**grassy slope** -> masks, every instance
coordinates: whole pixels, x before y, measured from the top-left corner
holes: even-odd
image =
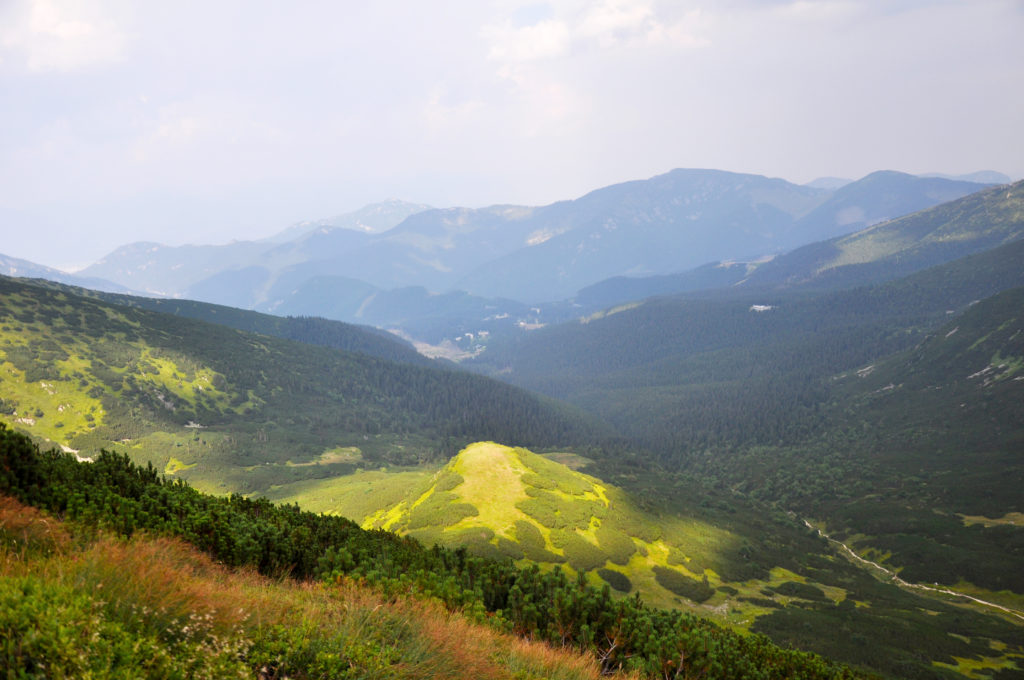
[[[502,630],[513,630],[523,636],[596,653],[605,669],[637,668],[648,677],[680,676],[674,669],[683,665],[685,677],[769,678],[814,677],[847,678],[857,675],[826,659],[774,646],[764,637],[742,635],[722,629],[708,621],[682,613],[652,609],[637,598],[612,599],[608,587],[598,590],[568,579],[560,569],[542,573],[535,565],[524,570],[506,561],[497,562],[438,547],[426,551],[417,541],[385,532],[362,530],[347,520],[314,515],[292,506],[276,507],[267,502],[203,495],[183,484],[161,480],[152,469],[140,469],[123,456],[105,453],[93,464],[77,463],[71,455],[38,451],[26,437],[0,427],[0,488],[18,497],[87,524],[90,528],[104,527],[123,536],[135,536],[145,528],[165,536],[182,537],[229,566],[258,568],[260,574],[324,579],[332,583],[355,577],[395,597],[411,592],[454,610],[471,612],[475,620],[487,620]],[[301,640],[296,653],[306,657],[309,645]],[[284,639],[279,647],[291,651],[293,639]]]
[[[602,677],[595,659],[504,635],[436,605],[407,598],[385,598],[370,588],[346,580],[334,585],[296,583],[223,568],[196,550],[176,540],[139,536],[127,541],[101,536],[63,523],[5,497],[0,498],[0,638],[18,643],[0,648],[0,665],[21,677],[201,677],[206,678],[295,677],[383,678],[548,679],[581,680]]]
[[[329,477],[383,464],[410,464],[442,456],[460,440],[498,436],[549,444],[587,440],[593,424],[561,407],[502,384],[460,372],[399,364],[359,354],[240,332],[220,326],[127,307],[121,307],[9,279],[0,279],[0,418],[12,425],[90,457],[101,447],[116,448],[209,490],[251,492],[287,482]],[[352,450],[351,457],[324,455],[340,449]]]
[[[657,474],[620,480],[648,492],[636,498],[607,482],[574,470],[525,450],[484,442],[472,445],[430,477],[424,470],[390,485],[392,499],[405,487],[404,500],[380,504],[380,509],[365,516],[364,527],[384,527],[444,545],[464,545],[477,554],[509,558],[574,571],[583,570],[591,584],[608,583],[658,605],[683,608],[736,627],[768,633],[777,640],[896,675],[918,677],[943,677],[926,659],[961,670],[977,667],[1012,670],[1024,643],[1011,623],[1003,623],[983,613],[960,609],[947,601],[916,596],[882,583],[833,552],[795,522],[734,499],[723,504],[722,497]],[[948,632],[953,622],[970,646],[953,653]],[[309,501],[318,497],[315,489],[304,488]],[[845,630],[839,637],[826,631]],[[701,586],[707,575],[709,588]]]
[[[549,567],[560,563],[574,572],[585,571],[597,586],[603,582],[598,570],[604,572],[612,585],[625,592],[636,590],[652,603],[669,607],[681,603],[680,597],[659,584],[651,567],[676,570],[692,588],[692,599],[707,601],[716,594],[700,582],[706,574],[716,586],[720,578],[710,569],[686,568],[688,561],[678,549],[689,540],[706,547],[739,540],[709,525],[677,519],[666,524],[647,519],[623,493],[593,478],[520,448],[516,449],[483,441],[468,447],[428,481],[412,491],[406,499],[365,518],[364,526],[409,533],[425,542],[452,546],[469,544],[479,553],[540,563]],[[609,570],[625,576],[626,580],[607,574]]]

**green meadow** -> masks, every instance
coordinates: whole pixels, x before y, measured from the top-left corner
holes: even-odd
[[[820,585],[806,591],[785,587],[789,583],[807,584],[808,578],[781,567],[770,568],[760,579],[728,580],[714,568],[720,554],[742,549],[742,537],[711,523],[669,514],[656,516],[638,507],[626,492],[558,461],[584,466],[588,460],[577,454],[561,452],[542,455],[492,442],[470,444],[445,466],[359,470],[347,476],[282,484],[264,494],[271,500],[298,504],[305,509],[353,518],[367,528],[381,528],[412,536],[426,543],[452,547],[464,545],[476,554],[523,563],[538,563],[548,570],[556,566],[573,575],[581,573],[598,588],[606,583],[619,595],[639,594],[654,605],[689,609],[745,628],[758,616],[810,595],[839,602],[847,595],[842,588]]]

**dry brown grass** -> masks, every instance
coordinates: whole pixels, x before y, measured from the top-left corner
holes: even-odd
[[[7,549],[22,552],[26,550],[41,550],[45,552],[66,550],[70,544],[70,536],[62,523],[49,517],[35,508],[24,505],[15,499],[5,496],[0,496],[0,540]]]
[[[370,639],[393,652],[398,661],[381,670],[368,673],[367,677],[411,679],[444,678],[471,680],[596,680],[602,676],[593,657],[517,638],[474,623],[461,614],[449,612],[439,603],[409,598],[388,599],[372,589],[347,579],[332,585],[269,579],[248,570],[229,570],[180,540],[138,535],[127,541],[102,535],[84,542],[59,521],[8,498],[0,498],[0,534],[7,539],[0,553],[0,578],[32,572],[95,595],[118,613],[119,618],[134,621],[147,631],[175,630],[187,636],[197,631],[220,638],[242,636],[251,639],[276,626],[301,629],[303,636],[356,643]],[[47,547],[45,551],[25,550],[30,545]]]

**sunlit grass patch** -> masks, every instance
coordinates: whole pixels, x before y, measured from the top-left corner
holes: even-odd
[[[1009,512],[998,518],[991,518],[979,515],[972,516],[960,514],[965,526],[971,526],[976,524],[980,524],[986,527],[1005,525],[1024,527],[1024,513],[1018,512]]]
[[[449,547],[464,546],[481,555],[532,561],[547,569],[559,565],[571,575],[584,572],[587,580],[599,587],[613,579],[616,593],[639,592],[654,605],[689,609],[722,618],[732,625],[749,626],[755,616],[770,612],[800,597],[787,591],[802,587],[814,601],[840,602],[847,597],[844,588],[806,585],[808,577],[782,568],[773,569],[767,579],[727,584],[711,565],[717,564],[721,554],[742,548],[740,537],[707,522],[673,515],[655,517],[640,509],[624,491],[526,450],[484,441],[467,447],[443,469],[419,486],[410,483],[404,497],[396,498],[389,507],[373,509],[362,525],[410,533],[427,544],[438,542]],[[788,592],[765,595],[763,590],[776,587]]]
[[[187,464],[176,458],[171,455],[164,469],[164,473],[170,475],[176,474],[178,472],[186,470],[195,467],[196,463]]]
[[[90,397],[82,391],[79,380],[71,377],[71,373],[61,377],[48,377],[30,381],[25,373],[9,361],[0,362],[0,395],[4,404],[0,415],[7,424],[66,446],[75,436],[89,431],[104,423],[105,412],[99,399]],[[5,356],[0,348],[0,358]],[[86,386],[91,386],[92,382],[86,381]]]
[[[387,471],[371,470],[360,470],[351,474],[321,479],[303,480],[282,485],[263,494],[267,498],[276,502],[299,504],[304,509],[318,513],[335,514],[349,518],[359,523],[364,523],[382,509],[389,508],[401,501],[415,488],[421,485],[435,473],[436,468],[396,469]]]
[[[336,447],[323,452],[314,460],[298,463],[289,460],[284,463],[292,467],[306,467],[320,465],[328,465],[340,463],[346,463],[355,464],[361,462],[363,459],[362,453],[358,447],[352,446],[348,447]]]
[[[974,658],[953,657],[955,664],[950,664],[939,662],[933,662],[934,666],[948,669],[971,678],[990,678],[995,673],[1002,671],[1024,671],[1024,655],[1012,655]]]

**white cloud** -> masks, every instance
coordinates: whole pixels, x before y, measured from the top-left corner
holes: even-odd
[[[114,20],[104,14],[95,3],[54,0],[28,0],[7,6],[3,11],[3,26],[0,30],[0,53],[3,63],[21,63],[29,72],[72,72],[118,61],[124,56],[128,38]]]
[[[423,119],[428,129],[433,132],[444,129],[461,128],[477,119],[483,111],[484,105],[478,100],[454,101],[446,90],[439,85],[432,90],[426,103],[423,107]]]
[[[496,26],[485,27],[483,34],[491,43],[489,58],[500,61],[521,62],[562,56],[568,51],[570,43],[570,34],[568,26],[562,21],[550,19],[528,26],[514,26],[509,22]]]
[[[659,25],[649,2],[634,0],[606,0],[585,13],[579,25],[578,32],[583,37],[594,39],[603,47],[609,47],[630,41],[638,36],[645,35]]]
[[[846,20],[867,10],[862,4],[848,0],[796,0],[773,8],[772,11],[780,17],[799,21],[818,22],[826,21],[830,22]]]
[[[521,13],[514,13],[502,23],[485,26],[482,35],[490,44],[489,58],[500,63],[519,63],[548,60],[593,50],[604,51],[652,46],[683,48],[704,47],[710,45],[708,15],[699,8],[686,8],[674,3],[658,6],[648,0],[605,0],[600,3],[585,3],[563,2],[557,7],[546,6],[554,15],[527,25],[521,23]]]

